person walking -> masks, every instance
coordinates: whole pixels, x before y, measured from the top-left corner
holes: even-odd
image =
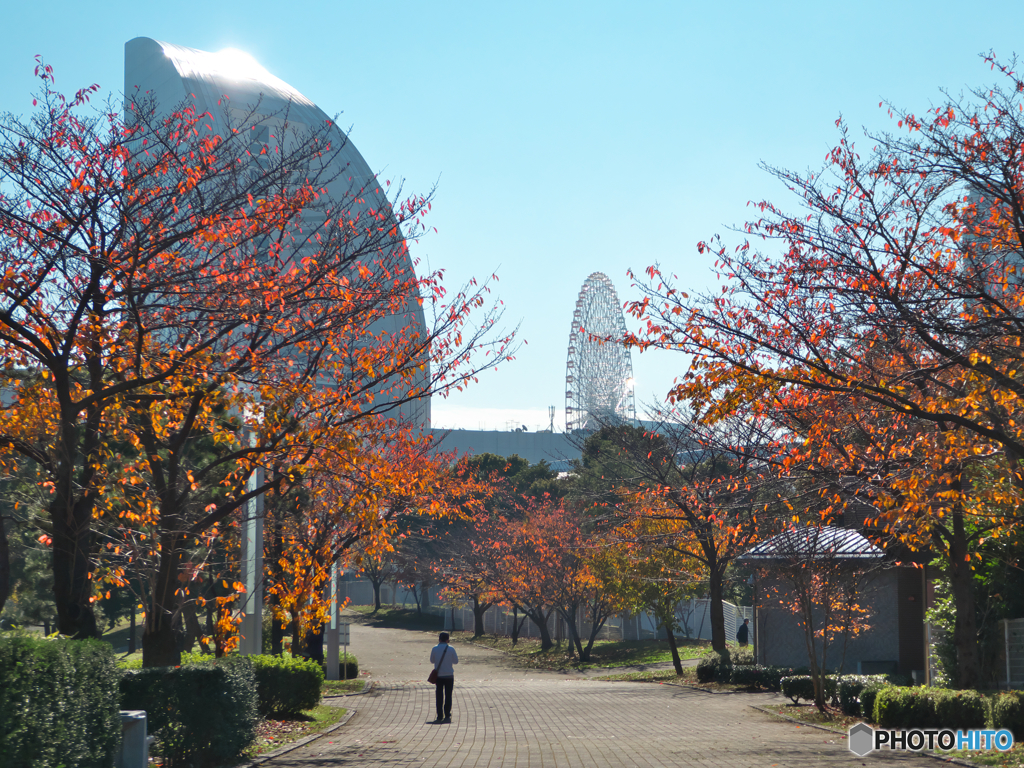
[[[749,639],[749,626],[748,628],[749,619],[744,619],[743,625],[740,626],[736,635],[738,641],[741,648],[747,647]]]
[[[452,703],[454,680],[454,665],[458,663],[458,657],[454,648],[449,645],[450,635],[446,632],[441,632],[439,636],[439,643],[431,649],[430,660],[437,672],[435,686],[436,718],[434,724],[451,723]]]

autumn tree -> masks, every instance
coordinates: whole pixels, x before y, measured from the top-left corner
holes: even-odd
[[[675,520],[649,520],[640,515],[623,522],[609,534],[610,542],[599,557],[612,570],[621,601],[635,613],[647,611],[653,615],[659,628],[665,631],[676,675],[683,675],[683,670],[676,633],[680,631],[679,605],[687,598],[703,594],[707,580],[704,571],[690,558],[671,548],[663,546],[663,542],[681,539],[679,530],[681,523]]]
[[[12,454],[35,463],[48,474],[56,607],[61,632],[79,637],[95,634],[92,569],[98,551],[93,518],[116,514],[126,529],[151,529],[160,562],[144,641],[151,661],[173,659],[172,621],[186,552],[260,494],[292,484],[317,457],[316,445],[344,444],[350,424],[473,378],[473,359],[497,318],[486,309],[485,286],[447,296],[436,274],[419,280],[409,265],[405,243],[430,201],[416,196],[393,206],[387,199],[370,212],[350,207],[374,190],[353,189],[340,201],[325,194],[335,133],[331,123],[301,132],[288,126],[287,115],[261,116],[252,109],[232,118],[226,136],[214,135],[189,104],[161,117],[144,99],[129,105],[127,120],[113,112],[83,115],[88,89],[69,101],[53,90],[52,70],[40,64],[43,87],[37,115],[28,123],[8,114],[0,127],[0,252],[5,276],[0,284],[0,335],[8,396],[0,416],[0,439]],[[383,317],[416,315],[422,302],[434,306],[434,326],[389,334],[374,323]],[[252,128],[278,122],[274,145],[253,150]],[[196,442],[213,441],[221,449],[205,464],[196,464]]]
[[[758,569],[767,588],[766,602],[775,601],[794,616],[804,635],[816,706],[824,713],[826,706],[825,678],[832,646],[841,639],[843,657],[838,668],[843,666],[847,641],[870,628],[872,612],[869,601],[871,580],[887,565],[883,553],[855,531],[820,525],[791,525],[780,533],[764,542],[742,557],[742,562]]]
[[[750,239],[733,249],[716,237],[699,248],[716,256],[722,291],[689,297],[671,274],[654,265],[639,284],[645,295],[631,310],[648,323],[637,344],[680,350],[693,357],[693,365],[671,394],[714,412],[780,400],[799,401],[809,414],[842,413],[854,432],[811,420],[808,447],[834,464],[836,480],[874,478],[865,493],[878,508],[869,523],[913,548],[927,547],[942,555],[957,605],[956,636],[962,686],[976,679],[979,672],[971,579],[979,545],[989,537],[1003,537],[1018,526],[1024,479],[1024,435],[1021,431],[1021,257],[1024,253],[1024,179],[1020,149],[1024,140],[1021,104],[1024,80],[989,55],[1004,84],[950,97],[922,116],[888,107],[901,133],[868,136],[869,151],[859,151],[841,119],[839,141],[820,172],[799,173],[765,166],[798,196],[803,209],[791,214],[769,201],[758,204],[762,216],[745,227]],[[981,463],[993,478],[982,486],[971,481]],[[756,249],[756,243],[778,246],[777,250]]]
[[[724,651],[727,643],[723,608],[727,567],[771,526],[781,507],[775,474],[760,453],[762,434],[759,420],[709,426],[679,414],[666,414],[656,428],[647,430],[626,425],[605,427],[587,440],[597,442],[601,449],[585,451],[591,462],[583,467],[588,474],[610,478],[605,489],[601,489],[591,513],[606,516],[606,525],[619,530],[617,535],[629,537],[646,547],[666,548],[692,564],[686,571],[703,573],[707,580],[713,648]]]

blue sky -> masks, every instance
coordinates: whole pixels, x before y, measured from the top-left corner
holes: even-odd
[[[884,130],[890,122],[878,105],[882,97],[918,113],[941,99],[940,87],[954,92],[995,81],[977,54],[994,49],[1003,59],[1024,48],[1024,2],[879,2],[587,3],[259,2],[229,4],[185,1],[165,4],[56,2],[5,8],[0,59],[0,111],[27,113],[31,104],[33,56],[40,53],[55,67],[58,86],[69,91],[94,82],[117,98],[123,81],[123,43],[140,35],[205,50],[241,49],[341,121],[372,168],[388,179],[405,178],[407,191],[425,192],[438,183],[430,224],[439,230],[412,249],[425,265],[445,269],[450,287],[496,271],[509,325],[521,321],[526,344],[516,360],[486,374],[466,392],[434,403],[435,426],[504,428],[508,421],[544,427],[547,405],[557,405],[556,427],[564,424],[565,356],[573,307],[580,285],[593,270],[607,273],[623,301],[637,296],[625,273],[660,261],[694,291],[712,284],[711,262],[697,253],[695,244],[752,216],[745,203],[767,197],[793,208],[788,192],[757,167],[759,161],[800,170],[819,167],[836,137],[834,121],[841,113],[853,126]],[[660,401],[686,362],[670,352],[633,355],[638,401]]]

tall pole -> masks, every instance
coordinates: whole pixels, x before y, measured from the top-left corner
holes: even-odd
[[[249,499],[245,507],[242,542],[242,582],[246,590],[243,600],[239,650],[242,655],[257,655],[262,653],[263,561],[263,497],[262,493]],[[249,477],[246,488],[250,494],[262,485],[263,469],[255,468]],[[251,447],[255,447],[257,443],[256,429],[248,429],[248,440]]]
[[[327,641],[326,678],[330,680],[339,680],[339,641],[338,618],[338,569],[337,562],[333,562],[331,568],[329,595],[329,622],[327,632]]]

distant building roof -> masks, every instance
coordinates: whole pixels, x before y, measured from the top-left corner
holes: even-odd
[[[874,560],[884,558],[884,552],[869,541],[865,536],[854,530],[829,526],[795,526],[761,543],[736,559],[740,563],[776,562],[804,559]]]

